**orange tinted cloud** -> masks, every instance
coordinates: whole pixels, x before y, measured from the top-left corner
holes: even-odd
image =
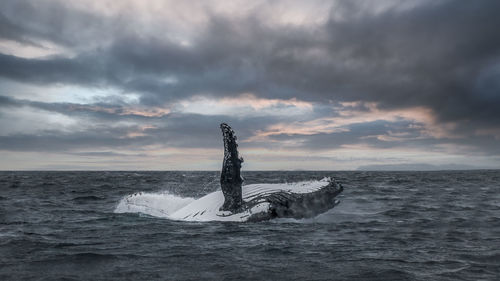
[[[285,100],[283,99],[269,99],[256,97],[254,94],[246,93],[241,95],[233,97],[226,97],[217,99],[200,96],[198,96],[178,102],[175,108],[181,112],[193,113],[207,115],[211,115],[226,114],[231,115],[238,114],[239,116],[248,115],[258,115],[262,116],[269,115],[280,115],[284,116],[302,114],[312,111],[314,104],[293,98]]]
[[[420,130],[421,137],[442,138],[456,138],[457,136],[450,132],[457,125],[453,123],[438,123],[434,114],[431,109],[424,107],[414,107],[402,109],[380,109],[376,103],[348,102],[350,103],[340,103],[340,106],[335,107],[338,116],[320,118],[308,121],[297,121],[289,123],[282,123],[274,124],[261,131],[258,131],[256,135],[246,141],[251,141],[262,140],[269,136],[285,134],[290,135],[311,135],[323,133],[333,133],[350,131],[346,127],[353,124],[366,123],[377,121],[382,121],[395,122],[405,120],[415,122],[409,126]],[[407,137],[406,133],[395,133],[391,132],[389,135],[379,136],[373,136],[385,141],[395,141]],[[356,109],[362,106],[364,110]]]

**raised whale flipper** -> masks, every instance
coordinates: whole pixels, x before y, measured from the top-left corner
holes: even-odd
[[[224,156],[222,169],[220,182],[222,191],[224,196],[224,201],[223,205],[220,209],[220,211],[225,211],[236,212],[242,209],[243,205],[242,192],[242,186],[243,180],[240,174],[241,164],[243,162],[243,158],[239,157],[235,133],[228,124],[222,123],[220,127],[222,131],[224,144]]]

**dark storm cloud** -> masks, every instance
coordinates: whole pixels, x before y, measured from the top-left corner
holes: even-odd
[[[442,4],[427,5],[404,13],[387,12],[373,18],[362,18],[342,23],[331,21],[326,28],[333,43],[330,50],[346,54],[348,58],[360,62],[359,67],[346,67],[341,69],[346,75],[345,80],[339,84],[352,85],[345,98],[379,101],[382,106],[393,107],[423,105],[432,108],[443,121],[459,121],[472,120],[491,125],[500,120],[500,113],[496,109],[500,104],[500,92],[496,91],[497,95],[477,84],[483,76],[489,77],[495,76],[494,69],[498,69],[500,54],[500,38],[496,34],[500,21],[496,12],[500,7],[500,1],[447,1]],[[315,81],[319,91],[327,92],[333,90],[332,83],[326,79]]]
[[[13,80],[37,84],[74,84],[89,88],[107,86],[126,92],[140,93],[142,105],[157,105],[195,95],[226,96],[249,92],[264,98],[293,98],[320,103],[346,101],[376,102],[383,110],[418,106],[431,108],[440,122],[457,122],[455,133],[463,135],[463,139],[444,139],[431,141],[437,143],[483,144],[486,150],[497,153],[492,136],[476,136],[477,129],[497,129],[500,120],[500,38],[498,34],[500,1],[440,1],[405,10],[390,9],[378,14],[364,13],[355,1],[342,1],[332,8],[332,16],[325,24],[308,26],[270,24],[256,12],[243,18],[234,18],[212,14],[206,26],[186,44],[152,33],[145,35],[133,29],[134,19],[125,20],[114,16],[107,18],[73,9],[70,4],[47,3],[41,5],[34,1],[7,1],[1,4],[0,21],[0,37],[25,43],[43,40],[70,47],[78,53],[74,56],[58,56],[30,59],[0,54],[0,76]],[[132,140],[139,145],[163,141],[182,146],[208,145],[187,136],[198,137],[212,133],[214,124],[229,119],[249,135],[278,118],[241,119],[225,116],[208,118],[194,115],[189,118],[169,116],[171,130],[151,129],[151,136]],[[373,130],[381,134],[388,134],[389,128],[368,122],[363,128],[350,127],[349,132],[308,136],[284,136],[306,139],[305,146],[331,148],[369,136]],[[27,105],[57,112],[67,112],[69,105],[32,104]],[[378,147],[398,145],[366,137],[364,141]],[[102,144],[128,145],[128,140],[110,138]],[[99,112],[89,113],[105,120],[118,116]],[[340,8],[343,20],[336,19],[333,15]],[[211,148],[215,145],[215,137],[207,142]],[[191,128],[186,134],[180,133],[184,128]],[[109,44],[99,44],[105,38]],[[6,104],[15,102],[4,98]],[[89,131],[89,136],[100,138]],[[61,141],[71,141],[62,136]]]
[[[140,139],[122,139],[118,137],[124,131],[114,130],[115,135],[111,135],[103,130],[96,131],[88,130],[83,133],[82,132],[63,134],[59,131],[46,131],[36,135],[30,134],[17,134],[5,136],[0,136],[0,146],[2,150],[15,151],[56,151],[60,152],[69,151],[73,149],[90,149],[113,148],[122,148],[140,142]]]
[[[121,18],[107,19],[79,9],[73,9],[70,2],[65,3],[50,1],[35,1],[3,0],[0,6],[0,38],[3,38],[29,44],[36,46],[42,46],[45,44],[37,42],[40,40],[48,41],[66,46],[76,46],[90,43],[97,38],[101,38],[113,33],[116,29],[121,29],[124,25]]]
[[[10,78],[19,81],[40,84],[55,83],[76,84],[88,86],[96,86],[103,83],[107,80],[112,82],[113,78],[104,76],[106,73],[103,65],[95,57],[89,60],[84,56],[74,59],[53,57],[44,59],[27,59],[4,54],[0,54],[0,76]]]
[[[378,15],[358,14],[346,9],[347,20],[339,21],[332,19],[319,28],[306,27],[270,26],[260,22],[258,16],[236,19],[213,17],[202,36],[195,39],[190,47],[184,47],[176,43],[152,37],[146,38],[122,31],[112,35],[115,41],[108,49],[82,54],[72,59],[55,58],[43,60],[29,60],[2,56],[2,75],[10,78],[44,82],[90,83],[104,80],[109,84],[155,94],[155,99],[169,99],[173,97],[203,93],[229,95],[239,92],[250,91],[265,97],[296,97],[307,100],[366,100],[380,102],[386,106],[405,106],[424,105],[432,107],[444,120],[481,119],[498,121],[497,108],[500,102],[497,83],[500,42],[497,32],[500,20],[496,13],[500,8],[499,1],[444,1],[437,4],[424,5],[405,11],[390,10]],[[41,16],[34,17],[47,29],[45,39],[59,42],[54,32],[71,23],[68,30],[80,29],[88,22],[96,22],[93,15],[81,13],[74,19],[70,13],[77,13],[66,7],[54,5],[44,13],[62,15],[50,24]],[[164,83],[158,77],[176,76],[179,82],[173,85]],[[33,8],[27,4],[20,11],[24,16],[36,14]],[[342,4],[355,11],[357,6]],[[481,108],[481,117],[475,114]]]

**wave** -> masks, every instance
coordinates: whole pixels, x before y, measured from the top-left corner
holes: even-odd
[[[182,197],[167,193],[147,193],[141,192],[126,196],[120,200],[114,211],[116,213],[141,213],[156,217],[169,218],[171,214],[192,202],[196,200],[194,198],[186,197]]]
[[[98,200],[103,200],[106,198],[92,195],[89,196],[79,196],[72,199],[74,201],[85,201],[89,200],[87,201]]]

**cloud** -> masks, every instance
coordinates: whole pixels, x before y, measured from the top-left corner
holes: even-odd
[[[292,116],[303,115],[312,113],[314,107],[312,103],[301,101],[294,98],[286,100],[280,99],[272,99],[258,98],[252,94],[243,94],[238,96],[232,97],[216,98],[212,97],[198,96],[181,100],[173,105],[178,111],[186,113],[194,113],[206,115],[223,115],[244,117],[247,116],[268,116],[272,115],[281,116]]]
[[[243,143],[253,149],[274,149],[280,146],[292,150],[336,150],[351,145],[362,145],[376,149],[401,148],[444,151],[443,147],[463,147],[462,154],[499,155],[500,87],[500,38],[496,35],[500,20],[496,13],[500,8],[499,1],[332,1],[251,2],[195,1],[190,2],[166,1],[124,1],[119,3],[102,1],[7,1],[0,3],[0,82],[11,86],[0,86],[0,124],[6,128],[1,138],[2,149],[18,151],[97,148],[104,152],[111,147],[139,150],[143,147],[216,148],[220,143],[216,125],[223,120],[237,127]],[[59,89],[58,98],[48,97],[57,87],[67,89],[67,96],[87,95],[88,99],[65,98]],[[46,125],[28,125],[34,117],[20,111],[36,109],[37,118]],[[26,88],[37,93],[25,93]]]

